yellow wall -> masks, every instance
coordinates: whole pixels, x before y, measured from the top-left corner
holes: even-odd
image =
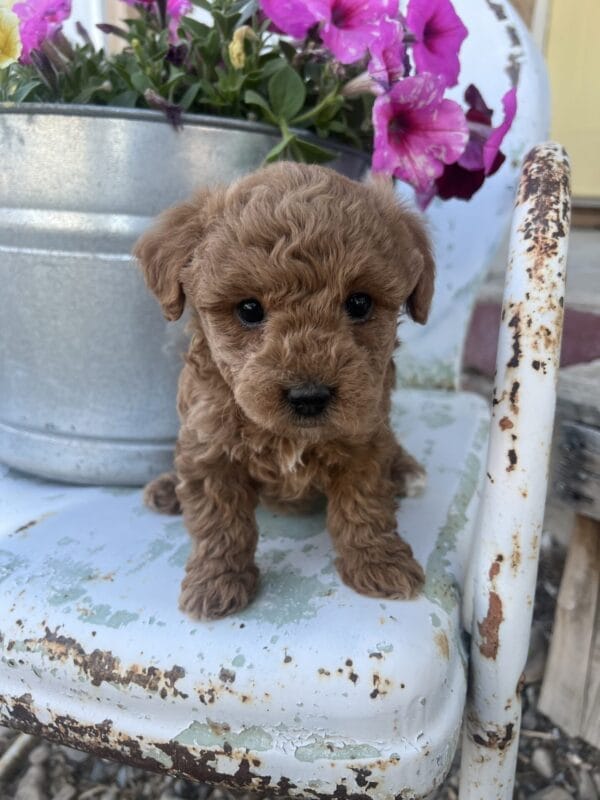
[[[546,53],[549,68],[553,102],[552,136],[566,147],[571,157],[573,172],[573,192],[576,197],[600,199],[600,0],[551,0]]]

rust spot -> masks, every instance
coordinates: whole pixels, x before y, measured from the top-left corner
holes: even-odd
[[[507,472],[513,471],[515,466],[517,463],[518,459],[516,451],[513,449],[509,449],[508,454],[509,465],[507,468]]]
[[[292,658],[290,655],[286,654],[283,660],[283,663],[287,663],[285,664],[292,662]]]
[[[478,625],[481,641],[479,648],[482,655],[486,658],[495,659],[499,648],[499,627],[503,620],[502,602],[499,595],[494,591],[490,591],[488,601],[488,610],[486,616]]]
[[[510,405],[512,413],[518,414],[519,410],[518,404],[517,404],[520,385],[520,381],[514,381],[511,387],[509,398]]]
[[[517,698],[520,698],[522,694],[524,687],[525,689],[526,677],[525,672],[522,672],[522,673],[517,684],[516,691]]]
[[[500,3],[493,2],[492,0],[487,0],[487,3],[490,8],[499,21],[503,21],[506,20],[506,14],[503,7]]]
[[[522,559],[521,554],[521,550],[519,533],[515,532],[512,536],[512,540],[513,548],[511,554],[511,561],[510,561],[512,573],[516,574],[519,568]]]
[[[504,430],[511,429],[514,427],[514,423],[506,416],[505,416],[499,421],[499,425],[500,429],[504,431]]]
[[[532,361],[532,366],[534,370],[538,371],[540,368],[541,364],[539,360],[536,359]]]
[[[104,682],[119,685],[135,684],[152,693],[161,694],[161,690],[166,688],[174,697],[180,696],[186,699],[186,694],[177,689],[176,682],[185,676],[185,670],[176,664],[169,670],[163,670],[154,666],[140,666],[135,664],[123,669],[119,659],[110,652],[97,649],[88,654],[74,638],[58,634],[58,628],[52,631],[46,626],[44,638],[36,639],[26,639],[23,643],[27,651],[41,649],[51,661],[71,661],[79,670],[89,678],[92,685],[99,686]]]
[[[331,675],[330,671],[327,670],[323,668],[319,668],[318,670],[318,674],[320,675],[329,676]]]
[[[379,660],[383,658],[383,654],[381,652],[377,651],[369,654],[369,658],[374,658],[379,659]]]
[[[489,472],[486,473],[486,474],[489,480],[492,484],[494,484],[494,480]]]
[[[517,202],[520,206],[535,199],[528,209],[520,231],[525,241],[531,241],[528,251],[532,253],[530,278],[540,285],[544,284],[546,277],[546,259],[558,255],[560,240],[566,236],[570,215],[569,164],[565,153],[560,158],[549,152],[544,153],[535,148],[525,157]]]
[[[485,730],[485,737],[477,734],[473,734],[473,739],[475,743],[488,748],[503,750],[509,745],[513,738],[514,732],[514,723],[508,723],[505,727],[501,728],[497,731],[493,730]]]
[[[499,555],[490,567],[489,574],[488,572],[490,581],[493,581],[495,577],[499,574],[501,566],[501,562],[503,561],[503,557]]]
[[[229,669],[222,667],[219,673],[219,679],[224,683],[234,683],[236,675],[235,672]]]
[[[352,671],[348,677],[355,685],[357,681],[358,681],[359,675]]]
[[[521,355],[521,346],[520,342],[521,336],[521,328],[520,309],[512,317],[508,324],[510,328],[513,328],[513,336],[512,347],[513,353],[511,358],[507,363],[507,367],[518,367]]]
[[[356,774],[355,780],[357,785],[361,788],[365,788],[367,791],[371,789],[375,789],[379,782],[367,780],[371,776],[372,772],[371,770],[364,768],[355,768],[351,767],[351,770]]]
[[[445,632],[441,631],[437,631],[434,636],[434,640],[440,654],[444,659],[449,660],[449,644],[447,636]]]

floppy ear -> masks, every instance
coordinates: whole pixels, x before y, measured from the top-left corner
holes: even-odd
[[[431,243],[424,223],[420,215],[408,209],[395,193],[393,178],[379,174],[372,174],[370,186],[383,219],[395,241],[395,249],[398,254],[403,254],[403,261],[407,270],[410,290],[405,302],[407,312],[414,321],[424,325],[427,320],[434,290],[435,266]]]
[[[426,324],[434,292],[435,266],[431,243],[423,222],[415,215],[408,212],[405,221],[413,240],[413,249],[410,256],[416,280],[414,287],[406,301],[406,308],[408,313],[413,320],[421,324]]]
[[[206,225],[206,204],[212,192],[203,189],[188,201],[168,209],[159,216],[151,228],[144,233],[135,244],[133,253],[138,260],[144,276],[146,284],[159,301],[165,318],[171,321],[176,320],[182,315],[185,303],[185,297],[181,283],[182,271],[190,262],[196,248],[203,238]]]

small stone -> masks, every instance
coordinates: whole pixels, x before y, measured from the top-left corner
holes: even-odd
[[[65,784],[60,790],[57,794],[53,795],[52,800],[72,800],[76,797],[77,793],[75,787],[69,784]]]
[[[30,764],[35,765],[42,765],[48,760],[50,753],[48,745],[42,744],[37,747],[33,749],[29,755],[29,760]]]
[[[14,800],[47,800],[47,796],[43,788],[46,781],[46,775],[42,766],[38,765],[32,765],[27,770],[19,782],[14,796]]]
[[[60,749],[64,754],[69,762],[73,764],[81,764],[88,760],[90,756],[89,753],[83,752],[67,746],[61,746]]]
[[[117,771],[115,780],[117,784],[120,788],[124,788],[130,780],[132,776],[132,771],[130,767],[123,765]]]
[[[548,787],[530,796],[528,800],[574,800],[573,796],[568,791],[561,787]]]
[[[522,720],[522,728],[529,730],[535,730],[537,727],[537,716],[533,710],[529,708],[524,714]]]
[[[100,759],[95,759],[89,777],[90,782],[95,783],[103,783],[113,779],[115,770],[109,768],[113,766],[106,762]]]
[[[536,772],[548,780],[554,777],[554,765],[552,757],[549,751],[541,747],[535,747],[531,756],[531,763]]]
[[[579,800],[599,800],[599,794],[594,782],[588,770],[580,770],[578,778],[578,790]]]

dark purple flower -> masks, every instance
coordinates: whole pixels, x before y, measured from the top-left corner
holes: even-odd
[[[428,74],[424,74],[406,78],[394,84],[390,91],[376,99],[373,110],[374,138],[374,151],[372,165],[374,170],[388,173],[409,183],[420,193],[428,192],[437,178],[443,173],[444,166],[455,162],[463,152],[468,140],[468,129],[463,111],[456,102],[442,98],[446,85],[441,77]]]
[[[470,85],[465,92],[465,99],[469,107],[466,115],[469,131],[469,140],[464,152],[454,164],[447,165],[440,177],[436,179],[434,194],[438,194],[443,199],[457,198],[467,200],[481,187],[487,177],[495,173],[505,160],[505,155],[499,149],[504,137],[511,126],[516,113],[516,89],[509,90],[502,98],[504,117],[499,127],[492,128],[492,110],[487,107],[480,93],[475,86]],[[423,194],[419,199],[423,208],[432,197]]]
[[[453,86],[457,83],[460,70],[458,54],[461,46],[468,33],[467,29],[458,16],[449,0],[409,0],[406,17],[407,27],[416,40],[413,46],[413,56],[417,72],[428,72],[443,76],[447,86]]]

